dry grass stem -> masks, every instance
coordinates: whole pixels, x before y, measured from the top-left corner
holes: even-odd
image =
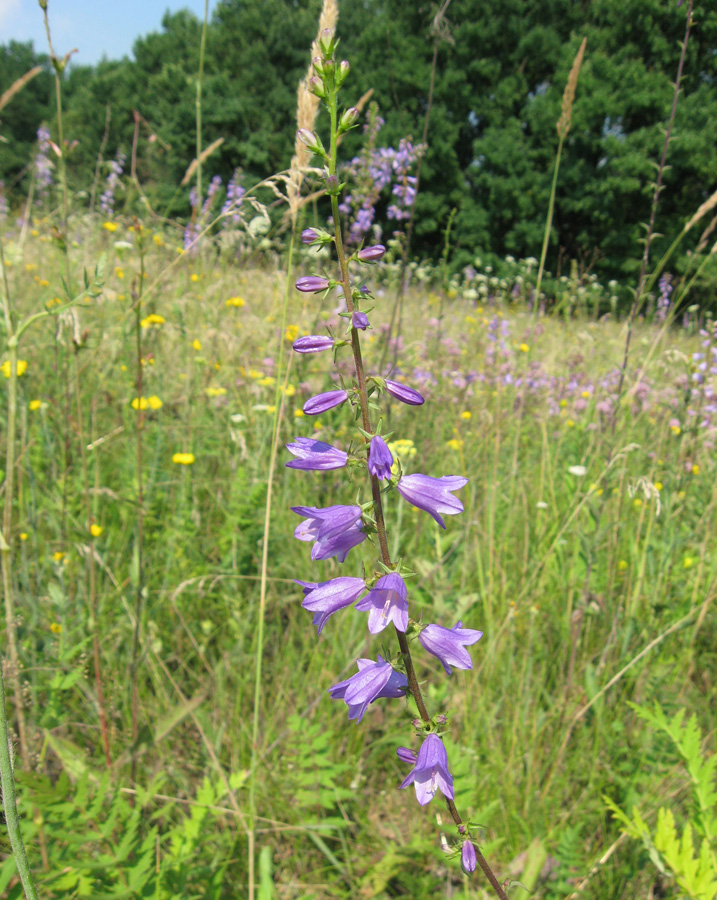
[[[557,131],[560,138],[564,139],[569,130],[571,123],[572,108],[575,96],[579,73],[582,63],[588,38],[584,38],[574,60],[564,92],[562,100],[562,109],[560,118],[557,124]]]

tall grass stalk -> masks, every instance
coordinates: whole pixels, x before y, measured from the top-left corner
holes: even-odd
[[[83,482],[86,515],[85,532],[89,545],[89,551],[87,555],[89,602],[90,607],[95,685],[105,759],[107,767],[111,767],[111,759],[106,709],[101,668],[99,628],[100,629],[98,606],[94,540],[90,530],[94,520],[92,513],[87,456],[87,451],[82,423],[83,417],[82,398],[78,360],[80,346],[76,345],[73,361],[75,397],[77,412],[77,426],[80,449],[81,467]]]
[[[143,290],[145,275],[143,237],[141,226],[137,230],[140,254],[140,270],[138,284],[134,299],[136,383],[138,403],[136,413],[135,432],[137,494],[137,530],[135,543],[136,576],[135,615],[132,643],[130,669],[131,719],[132,725],[131,782],[135,782],[137,758],[136,753],[136,745],[139,732],[138,716],[138,689],[139,647],[144,585],[143,557],[144,521],[143,454],[143,429],[145,416],[141,406],[143,388],[142,329],[141,325]],[[135,220],[136,229],[139,223]]]
[[[3,526],[0,544],[0,552],[2,556],[2,568],[5,614],[9,662],[9,675],[12,686],[22,761],[25,768],[29,770],[29,755],[24,706],[20,681],[17,641],[17,626],[14,594],[12,537],[12,511],[14,496],[15,454],[17,414],[17,389],[18,337],[15,326],[15,319],[11,305],[4,251],[0,240],[0,262],[3,272],[3,310],[5,323],[10,371],[8,387],[8,398],[4,495]],[[2,715],[5,716],[4,702]]]
[[[17,807],[13,766],[10,749],[10,741],[5,706],[4,678],[0,670],[0,783],[2,790],[2,804],[10,843],[25,895],[28,900],[39,900],[34,884],[23,839],[21,833]]]

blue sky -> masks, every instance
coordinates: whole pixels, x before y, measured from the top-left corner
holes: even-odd
[[[162,18],[166,10],[190,9],[199,17],[203,16],[205,0],[48,0],[48,10],[55,52],[60,56],[77,46],[79,52],[73,56],[73,62],[80,64],[93,64],[106,55],[109,59],[130,55],[134,40],[140,35],[152,31],[160,30]],[[10,40],[34,41],[36,49],[46,50],[46,40],[42,13],[36,0],[0,0],[0,43],[6,43]],[[210,17],[217,0],[210,0]]]

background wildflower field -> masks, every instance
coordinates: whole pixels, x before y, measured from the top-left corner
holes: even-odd
[[[282,180],[260,190],[203,179],[185,218],[155,214],[125,170],[130,145],[105,164],[94,209],[66,185],[50,129],[38,135],[32,197],[3,211],[1,401],[5,682],[21,828],[40,897],[255,898],[262,900],[489,897],[486,882],[463,875],[435,837],[447,815],[437,802],[418,816],[413,792],[396,790],[407,773],[394,752],[407,738],[392,706],[372,705],[357,728],[326,690],[353,672],[355,660],[377,652],[362,614],[336,615],[318,640],[295,579],[332,579],[344,571],[334,558],[310,565],[291,505],[353,503],[342,480],[286,468],[285,443],[311,436],[344,449],[352,436],[345,409],[305,416],[306,399],[353,377],[347,353],[330,376],[325,354],[293,354],[291,346],[300,337],[346,330],[338,297],[297,292],[295,278],[324,273],[332,257],[290,239],[303,228],[324,226],[315,201],[300,205],[293,229],[283,214],[291,188]],[[388,446],[404,472],[465,476],[464,513],[442,531],[430,516],[389,494],[386,503],[390,553],[410,559],[412,614],[481,629],[484,638],[471,649],[473,669],[444,676],[439,660],[423,654],[419,674],[428,703],[451,711],[452,732],[445,738],[458,804],[478,828],[481,848],[512,897],[564,898],[717,897],[717,814],[715,736],[717,649],[717,338],[709,264],[689,295],[694,267],[675,279],[657,271],[634,316],[627,301],[638,277],[607,282],[578,262],[544,276],[537,258],[454,249],[447,217],[438,249],[403,264],[403,239],[390,234],[409,223],[418,141],[370,159],[372,184],[342,207],[357,244],[371,232],[379,194],[396,177],[396,215],[388,215],[386,258],[367,275],[377,306],[363,340],[366,369],[412,386],[427,399],[420,414],[389,396],[384,403]],[[1,841],[0,898],[22,897],[14,857]],[[358,183],[368,170],[358,156],[346,168]],[[366,110],[368,141],[377,119]]]

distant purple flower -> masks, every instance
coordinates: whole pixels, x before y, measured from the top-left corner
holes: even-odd
[[[301,353],[311,353],[320,352],[331,348],[334,344],[334,339],[328,336],[314,335],[306,335],[295,340],[292,346],[295,351]]]
[[[329,280],[323,277],[315,276],[306,276],[296,280],[296,288],[302,292],[320,292],[326,290],[330,284]]]
[[[349,720],[357,719],[360,723],[369,704],[380,698],[399,698],[404,696],[407,685],[406,675],[397,671],[379,655],[377,661],[362,658],[357,661],[358,673],[345,680],[334,685],[328,691],[333,699],[343,699],[349,708]]]
[[[442,739],[434,733],[427,735],[420,749],[413,769],[400,785],[401,790],[413,782],[419,804],[425,805],[431,801],[438,789],[449,799],[454,799],[453,779],[449,771],[446,751]]]
[[[346,390],[336,390],[318,394],[306,401],[303,407],[303,412],[307,415],[317,415],[342,404],[348,397]]]
[[[387,392],[396,399],[410,405],[422,405],[425,401],[422,395],[417,391],[403,384],[386,379],[385,382]]]
[[[382,437],[378,435],[374,435],[371,440],[368,459],[368,469],[370,474],[382,480],[391,478],[391,468],[393,464],[393,457],[388,447]]]
[[[461,866],[466,874],[470,874],[475,871],[477,863],[477,858],[475,846],[468,838],[463,843],[461,853]]]
[[[366,539],[366,535],[361,529],[361,510],[359,506],[348,506],[336,505],[323,508],[309,507],[291,507],[292,511],[300,515],[308,516],[296,527],[294,536],[301,541],[315,541],[311,555],[312,560],[327,559],[336,556],[339,562],[343,562],[350,549]]]
[[[118,151],[116,159],[109,163],[109,174],[106,180],[105,190],[100,199],[100,208],[102,213],[111,217],[114,212],[114,195],[120,180],[126,160],[126,155],[122,150]]]
[[[233,224],[236,225],[241,221],[241,208],[244,194],[246,193],[245,188],[240,185],[241,170],[237,168],[234,173],[227,186],[225,201],[222,208],[223,222],[223,227],[226,228]]]
[[[328,618],[336,612],[352,604],[367,587],[362,579],[353,577],[339,577],[317,585],[306,593],[302,606],[315,614],[312,623],[318,626],[318,633],[320,634]]]
[[[297,437],[294,442],[286,445],[288,450],[298,458],[286,463],[286,467],[303,470],[314,470],[321,471],[335,469],[347,466],[347,453],[336,448],[324,442],[311,438]]]
[[[401,477],[396,487],[403,498],[416,507],[429,513],[441,527],[446,528],[442,515],[454,515],[462,512],[464,508],[460,500],[453,496],[451,492],[461,489],[468,483],[468,479],[460,476],[445,476],[437,478],[421,474],[416,474]]]
[[[357,254],[358,259],[364,262],[374,262],[380,260],[385,255],[386,249],[383,245],[378,244],[361,249]]]
[[[378,580],[367,596],[362,599],[355,607],[357,611],[369,611],[368,628],[371,634],[378,634],[392,622],[398,630],[405,633],[408,623],[408,612],[407,589],[402,577],[396,573],[389,573]]]
[[[354,328],[362,330],[366,330],[370,325],[369,320],[367,316],[364,312],[357,311],[352,313],[352,324]]]
[[[416,753],[412,750],[408,748],[403,747],[399,747],[397,750],[397,755],[401,761],[408,764],[412,766],[416,764],[417,757]]]
[[[448,675],[452,674],[451,666],[461,669],[472,669],[472,661],[470,655],[464,648],[477,642],[482,636],[483,632],[471,629],[463,629],[461,620],[451,630],[436,624],[429,624],[420,632],[419,641],[425,650],[438,658]]]

